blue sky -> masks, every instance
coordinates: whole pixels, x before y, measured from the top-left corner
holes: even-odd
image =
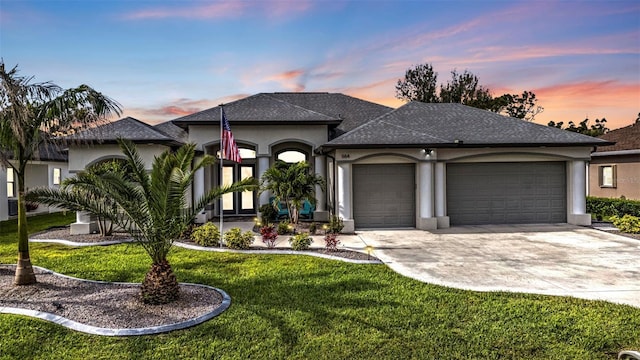
[[[200,1],[0,0],[0,54],[7,66],[19,65],[22,75],[34,75],[36,81],[52,81],[66,88],[86,83],[123,104],[124,116],[132,116],[149,123],[157,123],[260,92],[289,91],[320,91],[339,92],[396,107],[403,103],[395,97],[395,85],[409,67],[422,63],[432,63],[441,82],[449,79],[451,69],[472,71],[496,95],[534,91],[545,110],[535,120],[546,124],[549,120],[569,122],[607,117],[610,129],[632,124],[640,110],[640,2],[636,1],[347,1],[328,0],[316,1]]]

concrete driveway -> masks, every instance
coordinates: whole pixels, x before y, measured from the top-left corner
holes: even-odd
[[[374,254],[394,270],[401,274],[424,282],[458,288],[480,291],[503,291],[572,296],[587,299],[598,299],[640,307],[640,241],[588,228],[569,225],[495,225],[489,226],[460,226],[431,232],[416,230],[359,231],[356,236],[367,245],[375,247]]]

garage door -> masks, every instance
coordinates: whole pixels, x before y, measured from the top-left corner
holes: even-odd
[[[413,164],[376,164],[374,165],[353,165],[353,207],[355,226],[359,228],[386,228],[415,227],[415,168]]]
[[[561,162],[536,162],[534,163],[493,163],[447,164],[447,211],[452,225],[494,224],[541,223],[566,223],[566,187],[565,164]]]

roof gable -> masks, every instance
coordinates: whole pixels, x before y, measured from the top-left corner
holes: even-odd
[[[414,101],[356,128],[344,135],[327,143],[325,147],[334,148],[338,147],[421,146],[447,147],[456,146],[474,147],[483,146],[533,146],[608,145],[606,141],[587,136],[533,123],[456,103],[423,103]]]

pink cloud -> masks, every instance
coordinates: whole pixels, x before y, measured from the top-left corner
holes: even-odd
[[[540,103],[546,110],[536,118],[536,122],[547,124],[550,119],[557,122],[580,121],[587,117],[592,119],[605,117],[608,121],[608,127],[612,129],[631,124],[640,110],[640,83],[625,83],[618,81],[586,81],[574,83],[560,84],[533,90],[540,99]]]
[[[215,2],[202,5],[177,7],[166,7],[150,8],[126,14],[122,17],[129,20],[150,19],[179,18],[192,19],[205,19],[236,18],[245,15],[251,11],[256,10],[267,17],[272,18],[279,18],[292,15],[296,15],[307,11],[314,5],[310,0],[293,1],[271,0],[267,1],[253,2],[230,0],[221,0]]]
[[[130,20],[147,19],[180,18],[203,19],[210,19],[230,17],[235,17],[240,15],[245,8],[245,3],[238,1],[222,1],[209,4],[196,6],[176,8],[155,8],[147,9],[127,14],[123,17]]]

